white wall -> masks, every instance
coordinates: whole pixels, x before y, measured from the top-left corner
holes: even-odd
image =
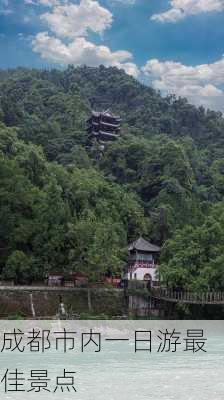
[[[147,274],[150,274],[152,278],[152,281],[156,281],[159,279],[156,276],[156,268],[145,268],[139,267],[141,268],[137,268],[133,273],[132,271],[132,279],[131,277],[131,273],[129,272],[128,271],[127,278],[129,280],[144,280],[144,276]],[[136,273],[136,278],[135,276]]]

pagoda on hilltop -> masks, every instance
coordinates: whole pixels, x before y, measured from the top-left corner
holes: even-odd
[[[87,130],[90,136],[90,139],[98,142],[102,145],[104,145],[111,141],[115,141],[120,136],[120,132],[121,118],[112,114],[110,110],[105,111],[101,112],[92,111],[92,115],[88,121],[88,126]]]

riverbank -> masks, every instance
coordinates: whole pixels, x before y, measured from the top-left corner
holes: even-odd
[[[11,315],[20,315],[26,318],[54,318],[59,312],[60,304],[63,303],[67,315],[104,315],[109,317],[116,316],[121,316],[127,314],[127,306],[123,290],[119,289],[97,288],[72,288],[35,286],[2,286],[0,289],[0,318],[6,318]]]

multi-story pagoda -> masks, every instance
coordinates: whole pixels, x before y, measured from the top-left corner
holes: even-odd
[[[110,111],[111,110],[107,110],[102,112],[98,112],[92,111],[92,113],[91,117],[88,121],[88,133],[90,134],[90,138],[97,141],[101,144],[105,144],[111,141],[115,140],[120,136],[120,132],[121,118],[118,116],[113,115]]]

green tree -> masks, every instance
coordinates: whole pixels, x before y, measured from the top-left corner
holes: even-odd
[[[13,280],[15,283],[20,284],[26,283],[28,282],[32,282],[32,280],[38,277],[38,272],[36,268],[35,267],[35,261],[32,256],[30,256],[26,255],[23,251],[15,250],[8,258],[2,274],[3,277],[8,280]]]

